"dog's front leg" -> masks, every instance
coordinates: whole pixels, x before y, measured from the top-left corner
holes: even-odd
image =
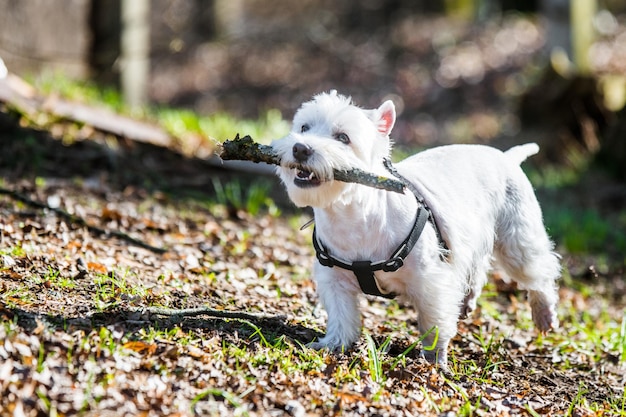
[[[411,296],[413,304],[418,312],[419,330],[423,337],[422,346],[422,356],[430,363],[439,365],[442,369],[447,370],[447,349],[450,341],[457,332],[457,324],[464,296],[464,287],[462,283],[462,275],[455,275],[447,264],[438,264],[424,271],[428,279],[422,279]]]
[[[320,265],[316,265],[317,292],[321,302],[328,315],[327,331],[325,336],[309,345],[312,349],[320,349],[327,348],[332,351],[339,351],[350,348],[359,337],[361,330],[361,317],[359,309],[359,289],[345,272],[327,268]]]

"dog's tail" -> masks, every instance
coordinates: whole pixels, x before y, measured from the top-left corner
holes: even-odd
[[[505,154],[511,161],[519,165],[530,156],[534,155],[538,153],[540,148],[536,143],[528,143],[521,145],[515,146],[506,151]]]

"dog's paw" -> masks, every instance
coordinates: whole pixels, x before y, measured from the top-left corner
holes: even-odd
[[[435,348],[436,349],[422,349],[421,354],[422,357],[431,364],[436,365],[443,366],[447,366],[447,351],[443,350]]]
[[[316,350],[327,350],[333,353],[339,353],[343,352],[349,348],[349,345],[347,346],[333,339],[331,339],[324,337],[315,342],[311,342],[306,346],[310,348]]]
[[[436,354],[434,350],[422,350],[420,355],[422,360],[427,362],[431,365],[434,366],[437,371],[444,376],[449,378],[454,376],[454,372],[452,372],[448,365],[447,361],[447,357],[443,357],[437,354]]]
[[[341,353],[345,351],[345,347],[342,345],[330,345],[319,342],[311,342],[306,346],[314,350],[326,350],[330,352],[331,353]]]
[[[559,321],[556,312],[556,301],[558,300],[558,296],[555,291],[550,290],[542,291],[531,291],[528,292],[528,298],[531,308],[533,321],[538,331],[545,333],[553,329],[557,329],[559,326]]]
[[[545,333],[551,330],[559,328],[559,322],[555,312],[549,307],[545,307],[540,309],[534,308],[532,311],[532,315],[533,321],[535,325],[540,332]]]
[[[320,342],[312,342],[308,344],[307,343],[307,347],[314,350],[319,350],[328,349],[330,348],[326,345]]]

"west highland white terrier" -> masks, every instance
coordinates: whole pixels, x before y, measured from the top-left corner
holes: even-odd
[[[318,294],[328,316],[327,333],[310,347],[337,350],[348,348],[359,338],[361,330],[359,295],[363,292],[387,297],[402,296],[414,306],[418,313],[419,331],[426,335],[421,353],[431,363],[446,366],[448,344],[457,331],[457,321],[474,309],[492,261],[522,289],[527,290],[534,323],[541,332],[557,327],[556,306],[558,299],[556,281],[560,274],[559,259],[543,225],[541,210],[530,183],[519,165],[540,149],[536,144],[520,145],[505,152],[483,145],[448,145],[423,151],[392,166],[388,161],[391,145],[389,136],[396,119],[394,103],[386,101],[377,109],[366,110],[353,105],[350,99],[333,91],[316,96],[302,105],[295,115],[291,132],[285,137],[273,142],[272,146],[282,160],[277,172],[284,183],[290,198],[296,205],[313,207],[315,224],[313,238],[318,260],[313,268]],[[333,170],[346,170],[357,168],[382,176],[396,177],[405,182],[407,191],[403,194],[333,180]]]

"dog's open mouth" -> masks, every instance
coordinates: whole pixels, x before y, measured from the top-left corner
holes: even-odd
[[[319,186],[322,182],[317,175],[313,172],[304,169],[296,168],[296,176],[294,180],[294,184],[299,187],[303,188]]]

